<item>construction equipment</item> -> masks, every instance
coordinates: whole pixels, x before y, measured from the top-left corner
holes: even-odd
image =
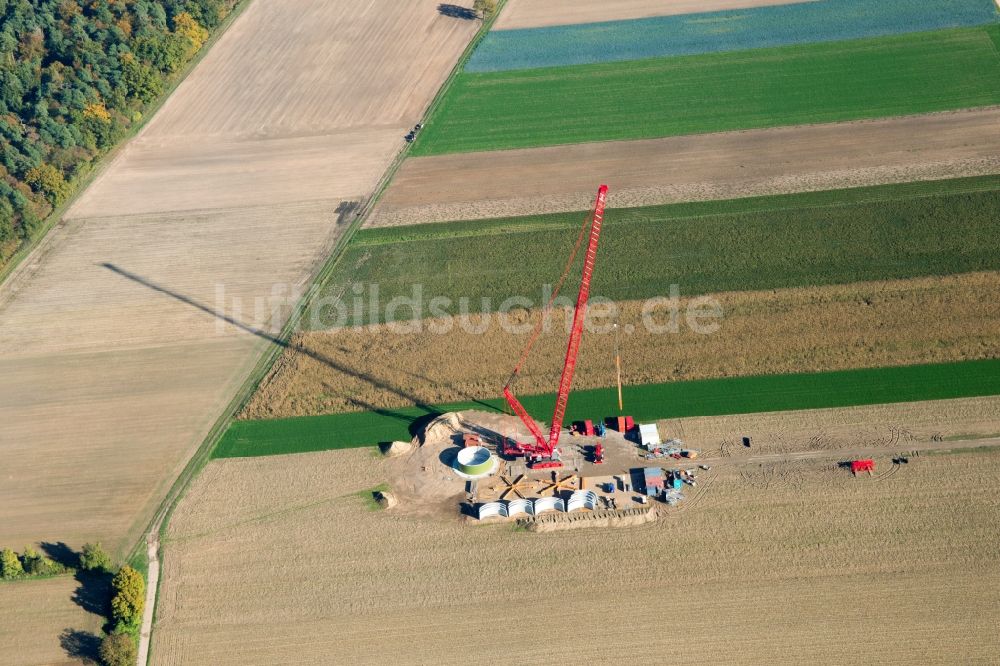
[[[602,443],[597,443],[594,448],[593,453],[593,464],[604,464],[604,449]]]
[[[607,417],[606,422],[607,426],[623,434],[626,434],[635,428],[635,423],[633,417],[629,416],[620,416],[616,417]]]
[[[875,462],[871,459],[861,459],[859,460],[854,460],[850,462],[850,467],[852,472],[856,477],[858,473],[867,472],[871,475],[874,471],[875,467]]]
[[[587,233],[587,225],[589,221],[589,239],[584,257],[581,281],[578,294],[563,368],[560,380],[548,440],[544,437],[540,429],[514,394],[513,386],[530,351],[542,330],[545,319],[544,313],[503,390],[503,394],[507,402],[533,435],[535,441],[526,443],[509,440],[503,445],[502,454],[514,457],[524,456],[532,469],[562,467],[557,446],[562,429],[571,385],[580,346],[596,256],[597,247],[601,232],[608,189],[606,185],[600,185],[593,211],[585,221],[563,273],[546,307],[546,311],[551,308],[563,283],[571,270],[575,258]]]

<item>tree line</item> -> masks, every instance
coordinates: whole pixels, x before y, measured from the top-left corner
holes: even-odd
[[[84,545],[78,556],[79,562],[62,563],[53,561],[29,545],[19,554],[9,548],[0,550],[0,580],[12,581],[64,574],[73,572],[101,576],[111,576],[111,593],[106,610],[108,620],[99,650],[100,659],[105,666],[134,666],[137,656],[137,643],[145,602],[145,580],[141,573],[128,564],[116,569],[110,556],[99,543],[89,543]]]
[[[40,229],[46,217],[73,193],[75,185],[96,159],[122,139],[134,125],[142,120],[145,109],[163,93],[170,76],[180,70],[194,55],[239,0],[0,0],[0,266],[25,241]]]

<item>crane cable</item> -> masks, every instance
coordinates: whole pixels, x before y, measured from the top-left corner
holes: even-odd
[[[561,276],[556,285],[548,301],[542,311],[542,315],[535,327],[528,342],[521,355],[518,362],[504,388],[510,387],[517,378],[523,365],[540,335],[544,324],[561,289],[571,270],[584,239],[587,235],[588,228],[593,219],[594,211],[591,211],[584,219],[576,242]]]

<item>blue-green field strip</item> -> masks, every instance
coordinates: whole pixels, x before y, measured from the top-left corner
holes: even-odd
[[[1000,21],[1000,14],[994,0],[820,0],[809,2],[745,9],[563,26],[493,31],[486,36],[464,68],[469,72],[491,72],[557,66],[562,66],[752,49],[808,43],[835,41],[981,25]]]

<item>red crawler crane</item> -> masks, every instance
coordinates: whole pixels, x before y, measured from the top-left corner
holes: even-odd
[[[506,455],[516,457],[525,456],[532,468],[561,468],[557,446],[561,432],[582,335],[598,243],[601,232],[608,186],[602,184],[598,191],[593,212],[586,220],[561,278],[546,308],[551,306],[558,294],[559,289],[566,278],[576,256],[586,232],[586,223],[590,223],[589,240],[585,254],[582,275],[570,335],[548,439],[546,440],[538,426],[513,393],[513,384],[540,332],[545,318],[543,315],[511,376],[503,390],[503,395],[512,409],[522,420],[534,437],[534,443],[523,443],[507,439],[501,451]]]

